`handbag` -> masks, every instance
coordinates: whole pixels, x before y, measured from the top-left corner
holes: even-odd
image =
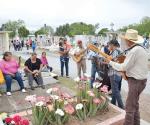
[[[4,83],[5,81],[2,71],[0,69],[0,85]]]

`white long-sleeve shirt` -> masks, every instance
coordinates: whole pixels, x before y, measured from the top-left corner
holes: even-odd
[[[147,78],[148,70],[148,55],[144,48],[143,48],[140,46],[136,46],[130,50],[126,56],[126,58],[124,62],[125,63],[120,64],[112,61],[111,60],[109,64],[115,69],[118,71],[125,71],[127,76],[128,77],[132,77],[139,80],[142,80]]]

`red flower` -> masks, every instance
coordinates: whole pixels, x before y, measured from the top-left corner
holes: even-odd
[[[14,116],[12,120],[16,123],[19,123],[21,120],[21,116],[17,115],[15,116]]]
[[[8,124],[10,124],[12,120],[12,118],[8,117],[5,119],[5,123]]]
[[[29,125],[29,121],[26,119],[24,119],[20,121],[20,125]]]
[[[66,113],[70,114],[70,115],[74,113],[74,111],[75,111],[73,106],[70,104],[69,104],[65,106],[64,109]]]
[[[102,101],[98,98],[94,98],[93,101],[93,103],[98,104],[102,103],[100,102]]]

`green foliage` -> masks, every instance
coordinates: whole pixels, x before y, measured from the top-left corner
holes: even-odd
[[[69,24],[62,25],[57,28],[56,27],[56,31],[55,34],[59,36],[64,36],[69,35],[67,36],[81,35],[85,35],[83,34],[90,35],[94,35],[95,33],[95,31],[99,26],[98,22],[96,25],[88,24],[81,22],[76,22],[78,23],[73,23],[69,25]]]
[[[71,36],[70,31],[70,25],[69,24],[65,24],[65,25],[60,26],[57,28],[56,29],[55,35],[60,36],[64,36],[68,35]]]
[[[29,34],[29,30],[24,26],[20,27],[18,30],[19,36],[23,38],[28,36]]]
[[[35,32],[35,36],[39,35],[44,34],[48,35],[49,34],[53,35],[54,33],[54,31],[52,27],[50,26],[45,26],[47,27],[42,27],[38,30]]]
[[[16,30],[25,25],[23,20],[11,21],[10,19],[8,22],[2,25],[2,29],[5,31],[13,31],[8,35],[12,38],[15,37],[16,33]]]
[[[102,28],[98,33],[98,35],[106,36],[106,32],[110,31],[107,29],[109,28]]]
[[[138,30],[139,34],[142,35],[148,35],[150,32],[150,17],[143,17],[140,22],[140,23],[135,24],[131,24],[127,26],[125,26],[118,30],[121,31],[125,32],[127,29],[131,28],[137,30]]]

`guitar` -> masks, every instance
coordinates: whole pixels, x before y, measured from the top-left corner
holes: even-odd
[[[89,48],[92,52],[93,51],[100,54],[101,55],[105,58],[112,60],[119,63],[123,63],[126,57],[123,53],[120,54],[114,58],[111,56],[105,53],[100,50],[99,51],[99,47],[98,49],[95,45],[91,44],[88,44],[87,48],[88,46],[88,50]]]
[[[86,49],[85,49],[81,51],[77,54],[75,54],[71,55],[71,56],[76,63],[77,61],[77,63],[81,61],[81,60],[84,56],[84,53],[88,50]]]
[[[119,63],[123,63],[126,57],[122,54],[124,53],[119,54],[118,56],[114,58],[111,56],[99,50],[96,46],[92,44],[88,44],[87,48],[88,46],[88,50],[89,48],[92,52],[93,51],[100,54],[101,55],[105,58],[112,60]],[[125,72],[121,71],[120,73],[121,73],[123,79],[127,80],[127,78]]]

